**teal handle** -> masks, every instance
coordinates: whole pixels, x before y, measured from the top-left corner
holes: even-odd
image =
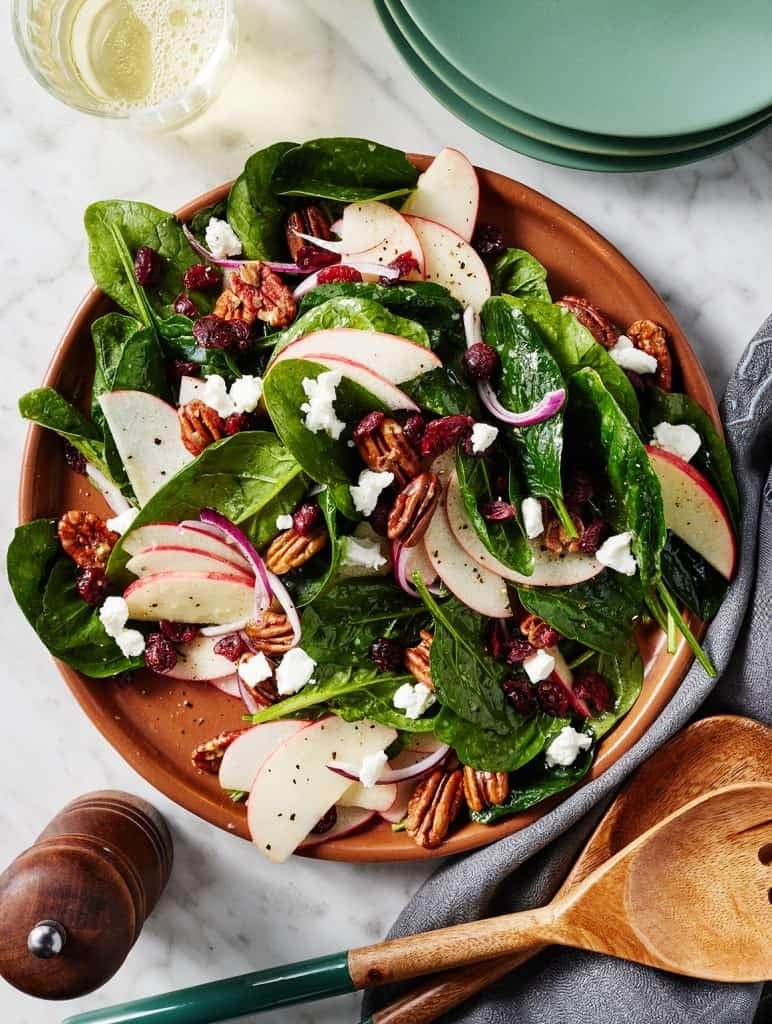
[[[347,951],[336,954],[230,978],[76,1015],[67,1019],[63,1024],[137,1024],[150,1021],[154,1024],[209,1024],[271,1009],[348,993],[356,990],[349,972]]]

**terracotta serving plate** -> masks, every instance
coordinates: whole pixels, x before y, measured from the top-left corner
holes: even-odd
[[[170,799],[217,826],[248,839],[245,810],[228,799],[214,776],[195,771],[189,759],[192,747],[224,730],[242,726],[243,705],[204,683],[194,684],[162,679],[149,673],[137,673],[132,681],[92,680],[57,662],[63,678],[90,719],[129,764]],[[554,296],[570,293],[585,296],[623,326],[645,316],[663,324],[669,333],[685,390],[705,408],[720,429],[717,407],[704,373],[684,334],[659,296],[622,254],[585,223],[558,204],[518,182],[490,171],[479,170],[481,193],[480,219],[500,226],[511,243],[530,251],[549,269],[549,285]],[[521,829],[549,811],[565,794],[491,827],[470,823],[456,831],[439,850],[425,851],[386,823],[310,848],[307,856],[342,861],[402,861],[452,854],[478,847]],[[675,655],[667,655],[663,633],[653,630],[639,636],[646,671],[643,690],[633,710],[601,741],[590,779],[605,771],[641,737],[675,693],[692,659],[686,643],[680,639]],[[103,500],[65,466],[59,440],[51,433],[32,425],[25,449],[20,488],[20,522],[57,515],[69,508],[83,508],[105,513]],[[87,409],[93,368],[90,324],[115,306],[96,287],[89,292],[74,315],[56,351],[44,381]],[[200,209],[226,197],[228,184],[200,196],[177,212],[186,221]],[[415,155],[414,162],[422,170],[431,158]],[[701,625],[691,616],[693,629]]]

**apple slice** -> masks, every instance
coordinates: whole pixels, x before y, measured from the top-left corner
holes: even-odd
[[[381,812],[386,811],[393,805],[397,795],[397,784],[391,784],[377,785],[369,788],[364,786],[358,781],[350,784],[337,803],[337,807],[354,807]]]
[[[443,501],[438,505],[422,540],[429,559],[435,571],[451,592],[470,608],[483,615],[494,618],[512,617],[512,613],[506,585],[502,578],[476,563],[458,543],[450,527]]]
[[[566,586],[585,581],[601,573],[605,567],[592,556],[581,553],[555,554],[543,547],[538,538],[530,542],[534,558],[534,572],[529,576],[519,573],[498,560],[483,544],[474,528],[463,502],[457,476],[454,472],[448,482],[446,494],[446,511],[451,529],[458,543],[478,565],[501,576],[505,579],[521,585],[540,587]]]
[[[336,820],[334,825],[325,832],[317,834],[310,833],[296,848],[301,851],[333,839],[342,837],[360,829],[374,819],[377,812],[370,810],[336,805]]]
[[[655,446],[646,446],[650,461],[659,480],[663,498],[666,526],[727,579],[731,579],[736,568],[737,550],[734,532],[723,502],[715,489],[702,473],[677,455]]]
[[[142,506],[184,466],[194,459],[182,443],[176,409],[155,396],[141,391],[113,391],[100,396],[99,402],[138,502]]]
[[[470,306],[478,313],[491,294],[491,286],[488,272],[480,256],[464,238],[449,228],[432,220],[408,214],[405,218],[415,230],[424,253],[426,280],[434,281],[447,288],[454,297],[465,307]]]
[[[220,573],[186,571],[182,572],[161,572],[136,580],[128,586],[123,595],[128,605],[130,619],[142,621],[157,621],[162,619],[195,624],[223,624],[248,617],[254,611],[254,581],[251,577]]]
[[[235,564],[241,573],[250,575],[252,571],[249,565],[237,549],[218,537],[202,525],[200,529],[192,524],[183,526],[176,523],[159,522],[140,526],[130,531],[123,541],[123,548],[129,555],[135,555],[150,548],[161,547],[185,547],[208,553]]]
[[[390,808],[385,811],[379,812],[381,817],[388,822],[392,824],[398,824],[406,817],[409,801],[417,784],[417,780],[411,780],[397,784],[397,794],[394,802]]]
[[[249,791],[259,770],[267,758],[284,742],[291,736],[310,723],[304,720],[293,719],[269,722],[254,726],[243,733],[226,749],[219,771],[219,783],[225,789],[232,790]]]
[[[243,564],[194,548],[167,545],[150,547],[141,550],[128,561],[126,567],[133,575],[141,577],[161,572],[194,571],[232,574],[240,576],[244,574]]]
[[[421,245],[414,229],[399,212],[387,204],[379,201],[351,202],[344,209],[340,227],[343,246],[342,262],[346,264],[347,256],[362,261],[387,265],[404,253],[412,255],[419,264],[419,268],[404,276],[409,280],[424,279],[424,256]],[[376,281],[378,275],[365,275]]]
[[[297,358],[308,358],[315,361],[319,357],[349,359],[370,367],[377,367],[382,376],[394,384],[410,380],[428,371],[442,366],[441,360],[429,349],[403,338],[385,333],[347,328],[318,331],[293,341],[282,350],[271,365],[286,359]]]
[[[214,648],[220,638],[212,638],[197,636],[191,641],[177,646],[177,660],[173,669],[163,673],[170,678],[186,681],[208,681],[235,678],[235,665],[228,659],[216,653]]]
[[[189,402],[197,399],[202,400],[203,390],[206,382],[203,378],[199,378],[185,375],[180,380],[180,384],[178,406],[183,406]]]
[[[476,223],[479,203],[479,181],[474,167],[465,155],[453,148],[445,147],[434,159],[427,169],[419,176],[416,189],[402,205],[401,212],[432,220],[451,229],[467,241],[471,240]]]
[[[351,781],[327,769],[325,764],[336,759],[360,764],[363,759],[386,749],[396,738],[396,730],[368,721],[349,723],[334,717],[329,717],[314,722],[290,737],[264,762],[254,781],[248,802],[248,825],[253,841],[273,862],[284,862],[327,811],[338,802],[350,785]]]
[[[419,411],[419,406],[403,392],[383,376],[361,363],[348,359],[336,358],[325,356],[314,356],[310,361],[327,369],[338,372],[366,390],[389,410],[402,410]]]

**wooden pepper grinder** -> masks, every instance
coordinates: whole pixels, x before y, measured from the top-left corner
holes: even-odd
[[[10,983],[27,994],[48,999],[66,999],[84,995],[105,983],[121,966],[165,887],[172,867],[173,849],[170,833],[158,810],[144,800],[120,791],[101,791],[83,795],[66,806],[41,833],[34,845],[18,856],[0,877],[0,974]]]

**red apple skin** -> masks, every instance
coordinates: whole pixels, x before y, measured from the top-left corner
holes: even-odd
[[[715,488],[703,474],[684,459],[657,446],[647,445],[646,449],[653,468],[662,482],[659,467],[674,470],[681,474],[684,482],[700,502],[708,501],[715,518],[713,523],[699,523],[691,536],[683,535],[690,532],[685,530],[680,533],[673,527],[673,532],[696,551],[729,581],[734,575],[737,559],[737,543],[732,525],[722,500]],[[702,539],[718,541],[708,548]],[[669,527],[667,501],[664,506],[666,523]]]
[[[164,614],[164,609],[160,608],[157,615],[140,614],[140,611],[147,611],[138,607],[132,608],[132,598],[142,594],[143,590],[159,585],[160,583],[171,584],[184,581],[192,587],[206,583],[216,583],[240,584],[250,595],[254,590],[254,579],[245,575],[222,573],[188,571],[190,572],[163,572],[150,575],[134,581],[125,589],[123,596],[130,607],[130,617],[142,621],[153,621],[157,618],[169,617],[198,624],[208,624],[210,620],[199,615],[190,613],[183,616]],[[238,615],[229,615],[224,621],[230,621]]]
[[[387,378],[397,385],[402,381],[410,379],[430,370],[442,366],[442,362],[435,354],[425,347],[407,339],[381,332],[359,330],[354,328],[334,328],[314,332],[296,339],[283,348],[270,363],[269,367],[285,359],[298,358],[306,358],[313,359],[315,355],[327,358],[344,359],[357,358],[355,352],[335,351],[336,344],[345,349],[357,344],[357,335],[361,344],[363,334],[369,335],[371,343],[357,347],[369,348],[373,356],[377,350],[387,361],[390,353],[404,352],[413,357],[409,362],[409,368],[401,379],[391,375]],[[343,338],[335,338],[341,334]]]
[[[412,411],[419,411],[419,406],[395,385],[384,377],[367,366],[353,360],[336,357],[317,356],[307,357],[308,361],[324,367],[329,370],[338,371],[371,392],[375,397],[380,399],[392,410],[402,409]]]
[[[246,575],[242,564],[224,558],[214,553],[183,545],[161,545],[157,547],[144,548],[131,557],[139,559],[151,553],[156,554],[168,553],[172,555],[177,552],[192,553],[217,563],[217,569],[212,571],[220,571],[226,574],[242,576]]]
[[[307,849],[333,839],[341,838],[362,828],[373,820],[379,812],[352,807],[336,807],[337,819],[335,825],[327,831],[321,834],[310,833],[297,847],[298,851]]]

